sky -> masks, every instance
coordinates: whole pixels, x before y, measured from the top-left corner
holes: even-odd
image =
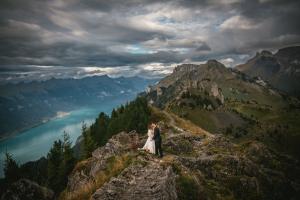
[[[71,77],[77,78],[94,75],[126,76],[161,77],[171,73],[175,66],[182,63],[202,63],[209,59],[217,59],[228,67],[232,67],[249,59],[257,52],[265,49],[273,52],[280,48],[300,44],[300,0],[294,0],[164,0],[31,0],[0,0],[0,82],[4,82],[36,79],[43,80],[52,77],[64,78]]]

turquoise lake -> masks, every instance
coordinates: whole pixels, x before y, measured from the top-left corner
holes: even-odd
[[[85,107],[69,112],[69,114],[63,117],[54,119],[49,121],[45,123],[20,133],[15,136],[0,142],[0,177],[3,177],[4,157],[5,152],[7,151],[12,154],[14,159],[20,164],[30,161],[36,160],[43,156],[46,156],[52,145],[54,141],[62,138],[63,131],[68,132],[73,143],[74,144],[77,138],[81,133],[81,128],[83,120],[88,126],[92,123],[101,111],[105,112],[109,115],[113,108],[118,106],[123,103],[130,99],[123,99],[121,100],[117,100],[110,102],[102,102],[99,106]]]

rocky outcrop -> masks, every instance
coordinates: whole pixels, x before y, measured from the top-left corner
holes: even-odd
[[[72,173],[69,177],[67,188],[67,192],[73,192],[80,189],[84,187],[91,182],[95,182],[98,172],[106,169],[108,162],[111,157],[120,155],[129,151],[136,148],[142,140],[138,140],[138,134],[135,132],[128,133],[124,132],[121,132],[110,139],[105,146],[97,149],[92,153],[92,157],[78,164],[75,168]]]
[[[93,152],[92,157],[78,164],[72,173],[69,177],[68,185],[65,193],[68,196],[64,199],[72,199],[76,196],[80,196],[82,192],[86,192],[86,188],[95,188],[98,190],[88,189],[91,194],[91,199],[166,199],[177,199],[177,195],[175,185],[175,174],[170,166],[165,167],[161,165],[160,160],[154,156],[137,150],[137,147],[142,146],[146,139],[144,136],[140,136],[135,132],[128,133],[124,132],[121,132],[110,139],[106,145],[97,149]],[[106,177],[105,181],[101,184],[99,183]],[[114,170],[116,168],[119,170]]]
[[[162,167],[159,163],[159,161],[149,159],[143,164],[132,165],[124,170],[118,177],[113,178],[107,183],[93,194],[92,197],[93,200],[109,200],[118,199],[122,200],[133,199],[139,199],[150,200],[157,199],[176,200],[177,196],[175,184],[175,174],[170,166],[166,168]]]
[[[27,179],[21,179],[16,182],[10,185],[10,186],[1,196],[1,200],[50,200],[54,199],[54,192],[49,189],[41,186],[36,183],[31,181]]]

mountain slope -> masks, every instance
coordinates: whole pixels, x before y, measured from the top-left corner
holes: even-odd
[[[298,143],[300,142],[300,126],[298,122],[300,113],[299,108],[300,102],[296,99],[282,94],[262,80],[258,78],[252,78],[234,69],[227,68],[222,64],[215,60],[211,60],[206,63],[199,65],[186,64],[178,66],[174,69],[173,73],[163,79],[144,94],[149,101],[154,105],[165,109],[191,121],[209,132],[226,134],[237,140],[248,140],[249,138],[259,140],[281,151],[286,151],[298,157],[299,153]]]
[[[223,64],[211,59],[206,64],[198,65],[186,64],[177,66],[172,74],[163,79],[156,85],[152,88],[149,95],[153,100],[155,105],[164,104],[175,98],[180,99],[183,93],[188,92],[195,94],[207,95],[213,99],[220,100],[219,104],[224,104],[224,100],[229,100],[232,98],[246,101],[255,98],[260,103],[269,103],[271,97],[273,103],[282,104],[280,94],[275,91],[261,80],[251,78],[234,70],[226,68]]]
[[[256,56],[251,59],[244,64],[238,65],[236,69],[249,75],[253,77],[260,77],[264,80],[268,81],[271,85],[291,95],[299,97],[300,95],[300,81],[299,83],[300,75],[300,46],[295,46],[293,47],[287,47],[279,50],[274,55],[270,52],[266,51],[262,51],[261,53],[257,53]]]
[[[173,73],[160,81],[157,85],[153,86],[150,91],[146,94],[147,98],[157,106],[166,108],[174,111],[181,116],[189,117],[190,112],[194,112],[200,109],[201,110],[206,113],[213,113],[212,123],[214,121],[219,122],[220,126],[213,127],[209,126],[209,121],[207,124],[203,123],[198,124],[212,132],[220,132],[222,128],[226,128],[231,123],[243,124],[243,120],[231,109],[233,108],[231,104],[238,102],[247,102],[249,106],[253,104],[257,104],[263,106],[267,105],[276,107],[280,107],[284,106],[284,102],[280,94],[274,90],[261,80],[257,79],[253,79],[237,71],[227,68],[222,64],[214,60],[210,60],[206,64],[198,65],[193,65],[187,64],[181,65],[175,68]]]

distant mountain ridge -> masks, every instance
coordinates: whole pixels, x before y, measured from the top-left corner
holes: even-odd
[[[100,104],[106,101],[113,101],[117,99],[128,99],[134,97],[137,93],[142,91],[150,84],[154,84],[158,79],[146,79],[139,77],[127,77],[111,78],[106,75],[102,76],[96,76],[79,79],[57,79],[53,78],[46,81],[34,81],[26,83],[23,83],[0,85],[0,137],[22,129],[27,127],[31,127],[57,115],[57,112],[66,112],[79,107],[90,105]]]
[[[255,77],[260,77],[264,80],[268,82],[273,86],[288,94],[300,97],[300,46],[293,46],[280,49],[274,54],[268,51],[262,51],[258,53],[251,59],[244,64],[236,66],[236,69],[250,76]]]
[[[224,104],[225,100],[235,99],[247,101],[255,96],[259,95],[262,102],[270,100],[270,96],[281,99],[280,94],[264,81],[260,79],[250,77],[234,69],[227,68],[221,63],[215,60],[209,60],[207,63],[198,65],[192,64],[185,64],[177,66],[174,70],[173,73],[162,79],[148,91],[148,98],[152,100],[155,105],[165,107],[175,103],[179,103],[183,100],[182,95],[187,92],[199,95],[205,96],[212,101],[217,100],[220,105]],[[211,105],[217,107],[213,102]]]

